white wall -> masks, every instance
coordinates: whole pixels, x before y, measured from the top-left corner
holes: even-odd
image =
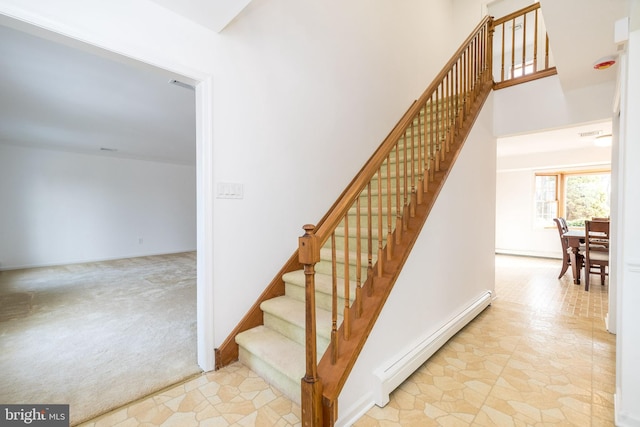
[[[593,147],[588,150],[580,149],[564,150],[515,156],[499,157],[497,163],[496,196],[496,252],[501,253],[558,258],[562,258],[562,253],[557,229],[553,223],[551,228],[537,228],[534,220],[535,206],[535,173],[553,170],[584,170],[585,168],[610,167],[611,161],[611,147]]]
[[[6,269],[71,263],[194,250],[196,245],[195,201],[195,167],[144,161],[113,158],[6,145],[0,145],[0,199],[3,207],[0,211],[0,233],[2,240],[0,247],[0,269]]]
[[[197,89],[198,185],[198,328],[200,363],[205,370],[213,367],[212,348],[221,343],[297,246],[302,224],[317,222],[415,98],[419,96],[455,50],[452,5],[450,0],[390,2],[386,0],[323,1],[255,0],[218,35],[147,0],[117,0],[106,2],[95,0],[1,0],[0,12],[51,30],[200,81]],[[217,182],[235,182],[244,184],[243,200],[214,199],[213,194]]]
[[[618,309],[617,313],[616,386],[616,399],[615,403],[616,425],[623,426],[640,426],[640,337],[637,326],[640,322],[640,313],[638,309],[640,302],[640,242],[640,197],[638,197],[638,184],[640,180],[640,144],[640,120],[640,78],[640,1],[634,0],[632,6],[630,33],[627,54],[627,66],[623,83],[623,101],[621,105],[621,134],[620,147],[617,159],[620,163],[619,199],[616,208],[616,216],[611,218],[617,220],[618,246],[611,252],[619,269],[616,276],[618,281],[617,296]]]
[[[341,426],[373,405],[376,383],[373,371],[405,355],[410,343],[414,343],[434,332],[461,312],[469,304],[487,290],[494,291],[495,276],[494,241],[496,144],[492,129],[492,99],[491,95],[466,142],[409,257],[339,398],[339,413]]]
[[[582,89],[564,92],[561,87],[559,79],[557,75],[537,80],[525,84],[517,85],[496,91],[494,119],[494,132],[499,137],[564,127],[606,119],[611,117],[611,111],[615,89],[615,82],[607,83]]]
[[[611,161],[610,148],[593,148],[589,150],[576,150],[529,154],[522,156],[502,157],[498,159],[496,237],[496,250],[502,253],[561,258],[556,228],[540,229],[533,226],[534,176],[536,171],[557,168],[565,169],[604,166],[609,166]],[[494,128],[496,137],[504,137],[566,127],[600,121],[611,117],[615,83],[609,83],[585,89],[563,92],[557,75],[495,91]]]
[[[411,104],[423,91],[456,49],[447,39],[452,14],[449,0],[396,2],[360,0],[345,2],[340,1],[254,0],[223,32],[217,44],[214,94],[215,180],[244,183],[244,200],[216,200],[214,294],[225,297],[214,298],[216,318],[216,342],[223,340],[296,248],[304,224],[318,221]]]

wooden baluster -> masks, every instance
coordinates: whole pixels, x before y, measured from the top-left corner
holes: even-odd
[[[487,50],[487,55],[486,53],[488,63],[487,67],[489,71],[487,74],[487,81],[492,83],[493,77],[493,56],[494,52],[493,48],[494,38],[494,33],[493,20],[491,19],[487,24],[489,29],[488,33]]]
[[[452,100],[452,85],[453,81],[452,70],[449,70],[445,76],[446,80],[446,101],[447,131],[447,137],[448,141],[447,146],[447,150],[450,151],[453,134],[453,129],[452,125],[453,121]]]
[[[472,66],[473,74],[473,83],[474,87],[473,94],[473,99],[474,103],[478,93],[479,87],[478,83],[479,77],[479,70],[478,66],[479,62],[478,57],[479,59],[479,38],[477,35],[473,40],[473,68]]]
[[[462,83],[463,82],[462,67],[463,56],[461,55],[456,62],[457,96],[457,101],[456,113],[459,126],[461,129],[463,122],[463,107],[464,97]]]
[[[462,65],[461,69],[462,81],[463,103],[462,108],[462,122],[466,119],[467,112],[468,98],[468,80],[467,75],[468,75],[467,71],[468,63],[467,59],[468,55],[468,51],[466,48],[462,53]]]
[[[515,18],[511,20],[512,24],[512,38],[511,51],[512,49],[511,56],[511,72],[509,78],[509,79],[513,79],[514,77],[515,61],[515,28],[516,24],[515,22]]]
[[[362,252],[361,245],[361,206],[360,199],[359,195],[356,199],[356,296],[355,296],[357,304],[356,309],[356,318],[360,318],[362,311],[362,301],[361,286],[362,282],[361,271],[362,268],[361,263],[361,256]]]
[[[437,86],[434,92],[435,94],[434,114],[435,118],[434,123],[434,135],[435,137],[434,142],[436,167],[436,171],[440,171],[440,162],[441,158],[440,149],[441,151],[440,142],[440,126],[439,107],[440,101],[439,90],[439,86]]]
[[[423,196],[425,191],[425,182],[424,178],[425,170],[424,157],[423,155],[425,131],[423,123],[424,123],[424,119],[422,116],[422,112],[425,107],[423,106],[420,110],[418,114],[418,158],[417,163],[419,170],[418,184],[417,195],[417,203],[421,205],[423,202]]]
[[[500,80],[501,82],[505,80],[504,74],[505,56],[505,25],[501,23],[502,30],[502,34],[501,45],[502,43],[501,50],[501,78]]]
[[[403,231],[406,231],[408,228],[408,219],[409,215],[408,208],[408,180],[407,161],[408,151],[407,130],[406,128],[404,132],[403,143],[403,175],[402,179],[403,199]]]
[[[393,214],[392,207],[392,202],[391,179],[391,165],[390,160],[391,158],[389,153],[386,158],[387,186],[386,185],[387,191],[387,237],[386,241],[387,247],[387,259],[391,259],[393,256],[393,233],[392,224],[393,226],[392,218]]]
[[[533,71],[534,73],[538,71],[538,36],[539,26],[538,13],[539,9],[535,9],[534,22],[534,36],[533,59]]]
[[[487,68],[486,70],[487,60],[486,56],[487,48],[487,37],[486,28],[483,27],[482,31],[481,50],[480,54],[481,56],[481,81],[486,83]]]
[[[470,50],[470,73],[471,93],[470,91],[471,97],[471,105],[475,101],[476,93],[476,62],[477,64],[476,57],[476,44],[477,39],[475,38],[471,41]]]
[[[458,75],[459,63],[459,59],[455,61],[452,67],[453,73],[453,85],[454,107],[454,117],[456,128],[456,135],[460,134],[459,133],[461,123],[459,119],[459,89],[458,85],[459,81]]]
[[[429,150],[429,133],[430,131],[428,117],[429,112],[428,111],[429,100],[427,100],[424,105],[423,131],[424,139],[424,153],[423,157],[424,165],[423,191],[426,193],[429,189],[429,185],[431,170]]]
[[[527,22],[527,14],[523,14],[523,25],[522,46],[522,75],[523,77],[526,73],[526,48],[527,44],[526,44]]]
[[[467,115],[470,112],[472,101],[473,84],[472,79],[472,47],[471,42],[467,48],[466,63],[466,69],[467,77],[466,75],[467,85],[467,94],[468,94],[466,106],[466,111]]]
[[[336,247],[336,243],[335,230],[331,236],[331,248],[332,270],[332,315],[331,344],[331,363],[335,364],[337,360],[338,352],[337,327],[338,300],[337,279],[337,270]]]
[[[549,67],[549,39],[548,34],[546,34],[545,39],[545,69],[548,69]]]
[[[440,157],[441,162],[445,160],[446,148],[446,118],[444,109],[445,99],[445,91],[444,84],[445,83],[441,82],[438,87],[439,92],[441,97],[440,101],[438,105],[439,127],[439,138],[438,140],[440,148]]]
[[[373,262],[372,258],[373,250],[372,222],[372,208],[371,185],[371,180],[367,184],[367,225],[368,229],[367,242],[368,246],[367,251],[368,262],[367,269],[367,277],[373,277]],[[370,294],[373,288],[372,285],[369,289]]]
[[[416,198],[415,172],[415,164],[414,166],[415,158],[415,116],[411,124],[411,133],[410,144],[411,148],[409,169],[410,167],[410,176],[409,180],[411,189],[410,190],[410,198],[409,202],[410,208],[410,216],[415,218],[415,205],[417,201]]]
[[[431,108],[430,112],[431,118],[430,125],[431,129],[430,136],[432,137],[431,146],[431,154],[433,158],[434,164],[434,172],[440,172],[440,157],[438,149],[438,127],[437,114],[438,94],[437,89],[434,93],[431,98]],[[434,177],[432,173],[432,180]],[[434,101],[434,96],[435,98],[435,104]]]
[[[322,383],[317,373],[316,315],[315,292],[315,265],[320,259],[320,248],[315,233],[315,226],[308,224],[303,227],[305,234],[299,238],[299,262],[304,265],[305,283],[305,375],[301,381],[301,411],[302,425],[306,427],[322,426]]]
[[[382,191],[382,180],[381,167],[377,171],[378,177],[378,219],[377,223],[378,229],[378,257],[377,261],[378,269],[377,268],[378,277],[381,277],[383,272],[383,232],[383,203],[381,199]]]
[[[395,145],[395,150],[396,166],[395,170],[396,188],[396,227],[395,232],[396,244],[400,244],[402,237],[403,228],[402,225],[402,213],[401,194],[400,183],[401,185],[400,170],[400,163],[399,140]]]
[[[450,97],[449,90],[449,74],[445,74],[443,82],[444,83],[443,90],[443,105],[444,109],[443,114],[443,121],[445,124],[444,130],[445,134],[445,151],[448,153],[450,150],[449,114],[449,110],[448,105]]]
[[[345,237],[344,238],[344,299],[343,322],[343,335],[346,340],[350,339],[351,331],[351,324],[349,312],[350,296],[350,288],[349,284],[350,280],[350,271],[349,240],[349,212],[347,211],[344,218]]]
[[[478,79],[479,83],[482,83],[484,74],[485,57],[484,54],[486,42],[485,36],[485,32],[484,27],[481,31],[478,39],[479,41],[478,56],[479,54],[478,67]],[[481,84],[479,89],[481,89]]]

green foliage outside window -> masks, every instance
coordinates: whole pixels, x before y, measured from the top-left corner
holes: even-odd
[[[565,212],[567,222],[569,226],[584,226],[584,221],[593,217],[608,217],[610,214],[610,174],[605,174],[569,175],[566,179]]]
[[[536,225],[542,227],[550,227],[554,226],[552,219],[557,216],[564,216],[569,227],[584,227],[585,220],[595,217],[610,217],[610,172],[580,173],[560,172],[556,173],[535,175],[535,217]]]

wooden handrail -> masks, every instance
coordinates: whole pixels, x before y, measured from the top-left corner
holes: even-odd
[[[507,15],[500,18],[494,19],[493,26],[496,27],[509,21],[528,13],[540,9],[540,3],[535,3],[531,5],[523,8],[519,10]]]

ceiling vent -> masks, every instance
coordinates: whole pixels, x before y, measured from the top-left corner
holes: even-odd
[[[171,79],[170,81],[169,79],[169,83],[186,89],[195,90],[195,86],[181,81],[175,79]]]
[[[594,137],[598,136],[602,134],[602,130],[594,130],[596,131],[581,132],[578,134],[580,138]]]

